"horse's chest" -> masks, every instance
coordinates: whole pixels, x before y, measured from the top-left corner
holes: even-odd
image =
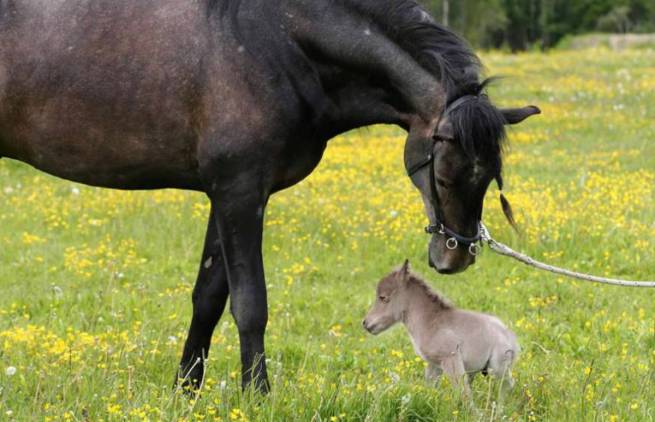
[[[311,137],[304,138],[290,139],[279,159],[275,161],[275,181],[274,190],[281,190],[294,185],[310,175],[320,162],[324,152],[326,145],[325,141]]]

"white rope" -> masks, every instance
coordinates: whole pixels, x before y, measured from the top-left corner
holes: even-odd
[[[531,257],[513,250],[507,246],[493,239],[485,226],[481,223],[481,240],[487,243],[492,250],[498,254],[510,257],[530,266],[557,274],[579,279],[586,281],[621,286],[634,287],[655,288],[655,281],[636,281],[607,278],[590,275],[572,271],[543,263],[532,258]]]

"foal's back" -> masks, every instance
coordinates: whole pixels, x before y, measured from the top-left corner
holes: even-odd
[[[483,368],[488,367],[496,371],[506,371],[509,366],[516,358],[520,350],[514,333],[506,327],[501,320],[492,315],[454,308],[445,312],[441,318],[440,329],[449,331],[457,337],[460,350],[467,372],[477,371]]]

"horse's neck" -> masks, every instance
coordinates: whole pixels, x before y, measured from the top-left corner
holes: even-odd
[[[331,7],[326,7],[327,2],[296,2],[298,11],[287,15],[287,24],[298,44],[304,49],[309,60],[317,62],[314,67],[319,70],[322,85],[337,110],[333,112],[334,124],[342,131],[355,127],[378,123],[392,123],[408,126],[407,114],[416,115],[427,121],[435,120],[445,106],[446,95],[436,76],[429,72],[377,25],[371,23],[371,19],[355,7],[359,2],[330,3]],[[365,9],[373,9],[375,2],[368,0],[361,3]],[[331,75],[333,84],[325,83]],[[376,75],[375,82],[371,82],[371,75]],[[335,68],[342,70],[334,73]]]

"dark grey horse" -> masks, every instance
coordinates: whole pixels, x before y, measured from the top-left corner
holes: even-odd
[[[196,386],[203,376],[203,357],[207,354],[212,333],[231,294],[231,310],[239,331],[244,386],[252,382],[263,391],[268,388],[264,351],[264,334],[267,322],[267,300],[261,249],[264,209],[271,194],[301,181],[318,165],[329,139],[347,130],[376,123],[396,124],[408,130],[405,163],[424,199],[433,234],[429,250],[430,263],[443,274],[463,270],[474,261],[467,247],[474,242],[482,209],[483,196],[491,180],[500,177],[500,145],[506,123],[516,123],[539,110],[533,107],[505,110],[495,108],[484,93],[478,59],[456,35],[438,25],[412,0],[0,0],[0,156],[20,160],[51,174],[85,184],[118,189],[180,188],[206,192],[212,205],[199,273],[193,295],[193,317],[179,372]]]

